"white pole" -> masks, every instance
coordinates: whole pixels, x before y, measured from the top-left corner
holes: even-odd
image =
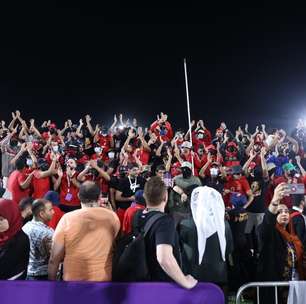
[[[187,71],[187,67],[186,58],[184,58],[184,62],[185,80],[186,90],[187,106],[188,118],[189,130],[190,140],[191,146],[193,146],[192,139],[191,120],[190,113],[190,104],[189,93],[188,82]],[[194,161],[193,157],[191,157],[192,163],[192,170],[194,176]]]

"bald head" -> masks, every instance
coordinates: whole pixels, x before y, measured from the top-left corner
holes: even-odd
[[[99,186],[95,183],[91,181],[86,181],[80,186],[79,193],[79,197],[81,201],[82,204],[89,204],[97,202],[99,198],[100,194],[100,190]]]

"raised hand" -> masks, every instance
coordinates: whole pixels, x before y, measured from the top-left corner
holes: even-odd
[[[91,116],[88,114],[85,116],[86,122],[90,122],[91,120]]]
[[[132,138],[136,137],[135,136],[133,128],[130,128],[128,132],[128,137]]]
[[[137,127],[137,119],[135,118],[133,118],[132,125],[135,127]]]
[[[285,183],[281,183],[275,188],[272,200],[272,202],[277,202],[279,203],[284,197],[288,195],[288,191],[287,184]]]
[[[141,127],[138,127],[137,132],[139,137],[143,137],[144,136],[143,131]]]
[[[301,162],[301,158],[300,155],[296,155],[295,158],[297,163],[300,163]]]
[[[60,165],[57,170],[57,174],[61,179],[63,176],[63,171]]]

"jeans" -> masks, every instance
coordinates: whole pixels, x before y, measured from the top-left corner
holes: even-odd
[[[48,275],[36,276],[27,275],[26,280],[33,281],[44,281],[48,280]]]

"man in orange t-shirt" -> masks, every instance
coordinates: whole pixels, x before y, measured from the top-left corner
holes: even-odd
[[[120,229],[120,223],[118,217],[114,212],[99,206],[100,189],[94,182],[86,181],[80,186],[79,195],[81,202],[82,209],[73,211],[65,214],[60,220],[54,233],[48,272],[50,280],[55,280],[60,263],[63,262],[64,266],[63,281],[111,281],[112,277],[112,251],[115,239]]]

